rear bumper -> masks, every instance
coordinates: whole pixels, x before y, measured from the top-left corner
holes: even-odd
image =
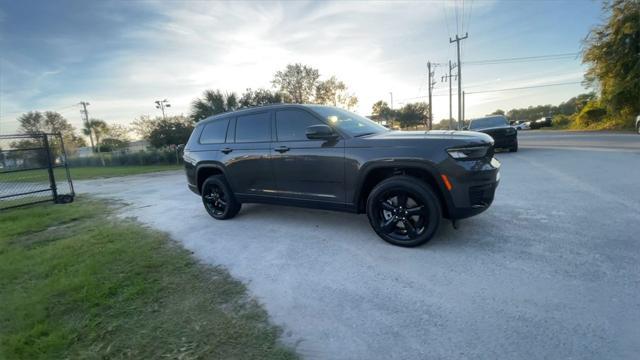
[[[457,164],[461,168],[447,175],[452,186],[448,193],[450,202],[448,208],[448,217],[454,219],[460,219],[470,217],[479,214],[488,209],[494,199],[495,192],[499,184],[500,178],[500,162],[496,159],[492,157],[491,161],[479,162],[458,162]]]

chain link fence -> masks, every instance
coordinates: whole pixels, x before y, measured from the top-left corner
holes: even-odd
[[[43,133],[32,135],[0,135],[0,210],[36,203],[51,201],[58,203],[67,203],[72,202],[75,195],[71,178],[69,173],[67,158],[61,134],[47,134]]]

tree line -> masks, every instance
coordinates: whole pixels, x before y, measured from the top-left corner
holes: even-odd
[[[358,103],[358,99],[348,88],[344,82],[332,76],[325,80],[321,80],[319,70],[307,65],[297,63],[287,65],[285,69],[275,73],[272,81],[273,89],[260,88],[255,90],[250,88],[240,95],[233,92],[224,92],[220,90],[205,90],[201,98],[197,98],[192,102],[190,118],[195,122],[199,121],[213,115],[249,107],[280,103],[315,104],[337,106],[350,110],[356,107]]]
[[[334,76],[322,80],[318,70],[310,66],[297,63],[287,65],[285,69],[275,73],[272,81],[273,89],[248,89],[240,95],[235,93],[209,89],[204,91],[202,96],[193,100],[188,117],[183,115],[163,117],[140,116],[129,125],[109,124],[103,120],[93,118],[84,123],[79,132],[59,113],[50,111],[42,112],[35,111],[22,114],[18,119],[20,133],[29,134],[46,133],[61,133],[66,146],[70,153],[74,153],[77,148],[87,146],[86,138],[76,135],[79,133],[89,138],[94,152],[98,153],[124,149],[129,145],[133,135],[148,142],[153,148],[164,148],[186,143],[196,123],[210,116],[249,107],[280,103],[308,103],[337,106],[352,110],[357,105],[358,99],[348,88],[345,83]],[[31,145],[25,140],[11,145],[15,147],[26,147]]]

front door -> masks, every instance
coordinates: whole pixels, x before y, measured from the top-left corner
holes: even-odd
[[[340,203],[345,203],[344,176],[344,153],[345,149],[344,140],[340,138],[333,140],[311,140],[306,138],[306,127],[313,125],[323,124],[323,121],[313,114],[301,108],[299,109],[285,109],[275,111],[275,133],[271,154],[276,182],[278,197]]]

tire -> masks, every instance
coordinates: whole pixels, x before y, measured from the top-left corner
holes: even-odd
[[[223,175],[214,175],[206,179],[202,186],[201,193],[202,202],[209,215],[218,220],[223,220],[233,218],[241,210],[241,203],[238,202]]]
[[[440,203],[430,186],[417,178],[406,176],[394,176],[379,183],[371,192],[367,200],[367,216],[374,231],[384,240],[394,245],[406,247],[413,247],[421,245],[429,241],[434,235],[439,227],[442,214]]]
[[[508,150],[511,152],[517,152],[518,150],[518,144],[516,141],[516,144]]]

